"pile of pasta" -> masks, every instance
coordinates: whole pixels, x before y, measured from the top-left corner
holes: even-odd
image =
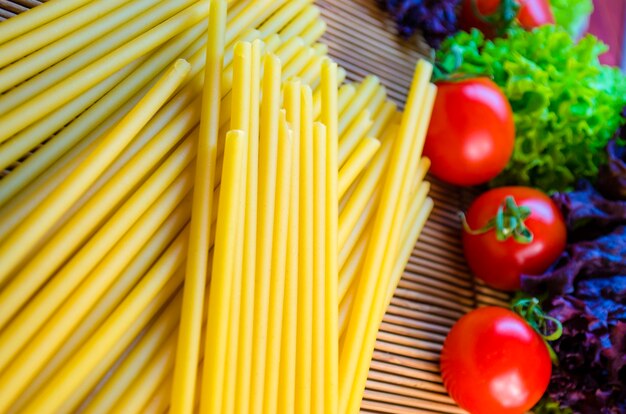
[[[311,0],[160,0],[53,0],[0,24],[0,241],[0,412],[177,413],[358,413],[380,323],[416,241],[433,205],[425,177],[430,161],[420,157],[436,91],[430,82],[431,64],[419,61],[404,113],[399,111],[375,76],[343,85],[347,73],[329,58],[327,45],[318,42],[326,27]]]

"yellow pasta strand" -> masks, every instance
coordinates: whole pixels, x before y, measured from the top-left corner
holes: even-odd
[[[160,383],[168,372],[173,368],[176,355],[176,348],[178,336],[177,331],[174,331],[149,362],[145,369],[141,372],[118,401],[112,411],[117,413],[128,412],[140,412],[149,400],[150,396],[154,393]]]
[[[325,363],[324,372],[325,383],[324,398],[324,412],[336,412],[338,408],[338,308],[337,292],[338,272],[338,242],[337,238],[338,224],[338,155],[339,139],[338,124],[339,120],[338,109],[338,93],[337,64],[328,60],[322,64],[321,84],[322,96],[322,110],[321,119],[326,127],[326,184],[325,251],[325,335],[324,340],[325,344],[324,359]]]
[[[312,44],[321,38],[321,37],[326,30],[327,26],[326,22],[322,20],[317,20],[304,30],[306,31],[300,34],[305,44]]]
[[[389,234],[388,230],[392,223],[400,190],[402,179],[406,171],[410,149],[412,144],[412,133],[416,128],[432,67],[424,61],[420,61],[417,66],[413,86],[410,93],[398,140],[394,145],[380,205],[374,226],[362,277],[355,300],[353,315],[358,315],[349,322],[340,358],[340,412],[347,412],[355,407],[350,402],[358,363],[363,357],[357,350],[362,346],[368,324],[375,324],[379,321],[368,319],[378,279],[381,274],[381,266],[385,259],[385,251],[395,249],[388,249],[387,242],[394,239],[394,234]]]
[[[55,75],[51,76],[45,71],[39,82],[27,81],[0,99],[0,123],[5,127],[0,133],[0,142],[4,142],[14,134],[37,121],[57,108],[75,98],[95,84],[137,58],[148,53],[183,31],[193,26],[207,15],[206,5],[199,4],[191,6],[157,25],[147,26],[152,28],[146,32],[146,21],[133,22],[132,33],[143,33],[136,38],[116,34],[121,38],[113,37],[120,43],[119,47],[93,60],[89,57],[78,59],[80,63],[72,68],[65,62],[54,69]],[[179,7],[179,2],[168,2],[163,8],[167,15],[172,7]],[[29,113],[29,117],[20,116],[20,113]],[[180,0],[191,4],[194,0]],[[154,17],[150,16],[148,21],[154,21]],[[160,12],[158,7],[154,12]],[[105,41],[104,49],[108,46]]]
[[[148,240],[154,231],[161,225],[190,189],[192,181],[187,177],[183,176],[172,185],[163,195],[129,231],[119,242],[111,252],[104,257],[102,264],[95,268],[78,288],[53,315],[26,346],[20,348],[20,352],[0,377],[0,384],[7,384],[2,387],[6,392],[6,398],[2,400],[8,403],[22,391],[25,386],[40,369],[67,337],[89,310],[112,284]],[[44,298],[38,297],[29,310],[30,314],[47,305]],[[54,282],[63,282],[62,277],[53,281],[50,289],[44,290],[43,295],[54,296]],[[9,328],[17,328],[19,333],[20,324],[14,324]],[[11,351],[12,344],[16,342],[10,342],[7,351]],[[9,334],[17,329],[7,329]],[[8,339],[19,339],[17,335]],[[27,311],[19,315],[27,316]],[[182,208],[188,208],[187,204]]]
[[[300,259],[298,265],[298,303],[296,355],[295,404],[295,412],[299,414],[311,413],[311,395],[312,361],[313,347],[312,343],[313,333],[313,292],[314,258],[313,253],[314,213],[313,209],[314,191],[314,158],[313,154],[314,144],[312,91],[307,85],[301,87],[300,163],[299,230],[299,243]]]
[[[254,314],[255,283],[257,252],[257,215],[259,168],[259,111],[261,68],[261,59],[263,44],[260,40],[255,40],[252,45],[250,71],[250,116],[249,123],[246,192],[243,268],[241,296],[241,310],[239,326],[239,348],[237,358],[237,369],[235,395],[236,395],[234,411],[238,414],[247,414],[250,395],[250,382],[253,346],[252,338]]]
[[[339,220],[339,230],[338,234],[339,240],[339,246],[343,246],[353,230],[356,223],[362,215],[363,210],[372,196],[376,188],[382,181],[382,177],[386,172],[394,140],[397,133],[397,126],[394,126],[388,130],[387,135],[383,140],[381,149],[377,153],[365,172],[363,176],[359,181],[355,190],[341,214]]]
[[[188,231],[183,231],[176,240],[125,300],[78,352],[74,355],[29,404],[25,408],[26,412],[52,413],[62,409],[67,400],[80,398],[81,393],[75,390],[87,384],[86,378],[94,373],[96,368],[104,357],[114,356],[110,349],[125,344],[121,340],[129,329],[141,320],[138,316],[145,310],[162,303],[160,297],[169,297],[182,281],[183,271],[176,272],[182,265],[186,254],[188,238]]]
[[[43,4],[24,13],[19,14],[4,22],[0,28],[0,44],[4,43],[57,18],[73,11],[89,2],[89,0],[67,0],[62,2],[51,2]]]
[[[228,335],[229,309],[232,287],[231,277],[235,266],[234,255],[237,236],[236,231],[238,225],[239,211],[238,207],[244,193],[243,166],[246,161],[247,148],[245,131],[230,131],[226,138],[224,169],[222,176],[222,187],[220,194],[216,235],[210,294],[208,305],[207,334],[211,333],[210,337],[206,337],[206,345],[202,379],[202,392],[200,400],[201,412],[221,412],[223,400],[225,360]]]
[[[371,98],[379,87],[380,81],[376,76],[367,76],[358,87],[354,96],[349,102],[344,109],[340,111],[341,116],[339,124],[339,131],[340,137],[345,132],[355,119],[357,115],[363,111],[366,107]]]
[[[279,32],[300,12],[309,4],[311,3],[311,0],[293,0],[287,2],[265,22],[258,28],[261,33],[263,38]]]
[[[351,155],[346,161],[339,172],[338,193],[341,199],[349,187],[363,170],[378,150],[381,144],[377,139],[370,137],[365,137],[359,144]]]
[[[217,86],[221,84],[221,73],[223,64],[226,20],[226,3],[222,0],[211,1],[209,16],[209,28],[204,76],[205,85],[202,96],[202,112],[198,137],[196,165],[189,248],[183,294],[183,303],[172,391],[171,413],[191,413],[193,406],[197,365],[199,352],[204,295],[208,271],[207,266],[209,247],[209,236],[212,222],[213,192],[215,177],[215,165],[217,154],[217,140],[219,128],[218,122],[220,109],[220,91]]]
[[[281,347],[282,323],[285,288],[285,278],[287,247],[290,192],[291,184],[291,168],[293,152],[292,134],[288,127],[285,110],[281,110],[279,117],[279,127],[276,184],[276,196],[271,265],[270,287],[268,321],[267,338],[267,344],[263,412],[268,414],[277,412],[278,396],[279,370],[281,355]]]
[[[368,133],[371,136],[376,137],[380,137],[385,129],[387,129],[389,125],[392,121],[395,116],[397,109],[396,104],[390,101],[386,101],[381,107],[378,112],[373,115],[374,123],[370,129]]]
[[[377,114],[381,109],[384,103],[387,96],[387,91],[384,85],[380,85],[376,92],[372,96],[367,104],[366,108],[370,111],[371,114]]]
[[[292,133],[292,165],[290,177],[290,191],[285,282],[285,287],[282,328],[282,336],[280,345],[281,353],[279,372],[278,397],[277,413],[282,414],[292,413],[295,407],[297,333],[298,299],[299,235],[300,164],[301,96],[301,85],[298,80],[285,84],[284,99],[288,122]]]
[[[164,359],[171,359],[172,365],[175,357],[174,352],[177,340],[178,330],[173,324],[155,323],[149,329],[137,345],[122,362],[112,375],[98,392],[94,399],[90,401],[85,409],[86,414],[105,414],[112,411],[115,405],[129,409],[128,401],[122,401],[122,396],[128,399],[129,394],[136,395],[135,384],[140,377],[145,377],[142,372],[153,371],[158,362]],[[159,380],[153,375],[149,375],[148,381]],[[181,310],[176,308],[177,313]],[[174,321],[178,320],[178,316]]]
[[[418,218],[413,222],[408,235],[404,240],[396,259],[395,265],[392,278],[395,281],[389,285],[385,306],[385,309],[391,300],[395,287],[401,276],[405,267],[414,245],[433,207],[432,198],[425,201]],[[363,355],[360,370],[361,372],[369,370],[369,361],[371,361],[374,348],[367,349],[367,354]],[[351,408],[354,412],[358,412],[362,397],[364,391],[360,391],[351,396]],[[364,388],[366,378],[366,374],[364,379],[360,379]]]
[[[249,412],[255,414],[262,412],[263,403],[267,348],[267,337],[271,266],[271,257],[272,253],[276,186],[276,176],[279,118],[281,66],[280,61],[275,55],[266,55],[264,59],[264,68],[261,113],[259,155],[259,175],[257,249],[256,276],[254,308],[253,350],[252,355],[251,388]]]
[[[153,28],[190,5],[195,0],[182,0],[178,2],[166,2],[157,7],[150,8],[119,27],[114,31],[99,39],[55,65],[34,76],[0,96],[0,113],[7,111],[33,98],[47,89],[88,65],[94,61],[111,52],[145,32],[148,28]]]
[[[10,274],[19,264],[29,250],[27,246],[42,237],[45,233],[54,223],[70,206],[95,180],[162,105],[184,79],[189,71],[189,64],[183,60],[179,60],[171,69],[142,100],[101,142],[97,149],[92,152],[54,192],[32,212],[30,216],[15,229],[12,234],[0,244],[0,260],[4,263],[0,273],[0,285],[8,279]]]
[[[86,340],[104,321],[120,303],[137,282],[149,269],[189,220],[190,210],[187,205],[180,205],[150,239],[138,255],[133,260],[92,310],[82,321],[80,325],[64,343],[40,373],[31,381],[29,385],[12,406],[8,413],[15,413],[22,412],[23,408],[37,393]]]
[[[413,107],[408,106],[409,110],[404,115],[401,129],[400,142],[404,142],[404,137],[408,137],[409,150],[407,154],[405,172],[399,183],[400,194],[389,231],[391,241],[387,244],[381,265],[381,275],[376,284],[372,302],[368,305],[370,309],[370,319],[367,323],[363,342],[359,344],[361,350],[351,394],[348,412],[358,412],[361,397],[364,391],[369,361],[365,361],[365,356],[370,356],[375,345],[376,333],[385,311],[388,286],[392,277],[393,265],[396,260],[401,240],[402,227],[406,217],[406,212],[410,203],[410,191],[417,169],[436,93],[436,86],[427,83],[424,96],[417,115],[412,114]],[[354,312],[359,312],[363,308],[357,307],[361,287],[370,280],[364,278],[359,285],[355,302]],[[414,115],[418,119],[407,120],[408,115]],[[407,129],[414,122],[416,123],[415,128]],[[376,225],[372,237],[376,237]],[[385,194],[383,189],[383,196],[381,200],[385,200]],[[363,269],[368,265],[367,260]],[[430,70],[430,65],[425,67]],[[347,332],[350,333],[350,325]],[[382,201],[380,206],[384,206]],[[392,154],[392,163],[394,158]]]
[[[61,38],[90,23],[101,16],[121,6],[123,7],[130,0],[98,0],[90,2],[84,6],[46,24],[21,35],[4,44],[0,44],[0,67],[5,66]],[[128,10],[129,14],[132,7]],[[0,91],[4,91],[1,87]]]
[[[348,291],[352,290],[352,302],[356,292],[357,276],[361,269],[365,255],[368,243],[370,239],[372,227],[372,222],[368,221],[366,226],[361,235],[361,236],[348,257],[345,264],[341,269],[339,278],[338,295],[341,302],[345,301]]]
[[[338,94],[338,103],[339,113],[341,114],[348,104],[352,99],[356,93],[356,87],[352,84],[345,84],[340,87]],[[317,90],[314,96],[314,113],[315,119],[318,119],[321,112],[321,90]],[[319,65],[319,70],[321,70],[321,65]]]
[[[90,23],[76,31],[27,56],[23,49],[18,52],[23,58],[0,70],[0,91],[5,91],[58,62],[75,52],[88,45],[109,32],[116,30],[120,26],[152,5],[149,0],[138,0],[118,8],[91,22],[84,21],[81,15],[81,24]],[[37,41],[44,39],[47,43],[55,40],[47,38],[50,30],[47,25],[34,30],[27,35]],[[20,41],[21,37],[11,41],[11,46]],[[39,31],[39,39],[31,37]],[[63,30],[68,29],[67,25],[63,24]],[[47,33],[43,37],[41,32]]]
[[[166,376],[165,380],[159,385],[155,392],[151,397],[150,401],[143,407],[142,412],[146,414],[162,414],[166,412],[168,408],[170,401],[171,390],[172,384],[172,375]],[[199,379],[195,383],[199,383],[201,378],[197,378]]]
[[[285,69],[283,72],[284,79],[290,79],[298,74],[306,65],[311,59],[314,55],[313,49],[304,47],[294,56],[290,63],[290,67]]]
[[[339,313],[339,321],[340,343],[341,344],[347,328],[348,322],[351,316],[352,307],[354,302],[354,298],[356,293],[356,284],[351,284],[340,306]],[[356,271],[361,270],[358,266]]]
[[[16,275],[0,294],[0,299],[5,305],[5,311],[0,318],[0,326],[4,325],[61,264],[65,262],[79,245],[85,241],[96,227],[134,187],[144,179],[145,174],[157,165],[160,161],[179,141],[187,132],[191,125],[190,119],[198,112],[196,108],[186,116],[182,116],[163,130],[97,192],[84,204],[83,208],[73,214],[71,219],[62,227],[56,231],[52,239],[43,246],[37,253]],[[193,145],[188,145],[181,150],[187,149],[186,156],[182,156],[183,161],[173,170],[166,172],[156,186],[162,189],[182,170],[193,155]],[[83,261],[75,267],[85,274],[97,261],[95,244],[91,241],[93,252],[84,254]],[[159,193],[147,190],[142,193],[143,198],[137,202],[137,210],[133,217],[137,217]],[[36,330],[36,324],[32,322],[19,325]],[[121,225],[116,233],[118,236],[128,229]],[[37,313],[41,318],[48,313]],[[10,335],[14,341],[17,335]],[[117,236],[111,236],[114,241]]]
[[[320,9],[317,7],[312,5],[308,5],[305,9],[300,12],[287,26],[283,27],[281,31],[277,33],[282,37],[280,38],[288,39],[298,35],[306,30],[308,26],[317,20],[320,14]]]
[[[316,122],[313,129],[313,181],[314,185],[313,212],[313,253],[313,332],[312,339],[313,347],[311,393],[311,413],[318,414],[324,413],[325,395],[325,326],[326,318],[320,316],[325,314],[326,275],[325,270],[326,239],[325,235],[326,225],[326,128],[323,124]]]
[[[221,412],[225,414],[233,413],[237,397],[235,393],[236,386],[237,360],[240,336],[239,323],[240,323],[243,264],[247,195],[248,161],[250,157],[249,151],[250,141],[248,137],[250,127],[251,109],[250,104],[251,76],[250,70],[251,60],[251,44],[247,42],[240,42],[235,45],[233,96],[233,102],[231,122],[231,128],[246,132],[246,151],[242,174],[243,197],[238,206],[238,227],[231,229],[236,232],[235,261],[234,271],[231,277],[232,281],[232,291],[230,301],[230,307],[225,375],[223,379],[224,385],[224,399]]]
[[[0,168],[4,169],[12,164],[55,132],[71,121],[88,107],[98,101],[108,92],[132,73],[146,60],[138,59],[93,87],[77,98],[44,118],[38,122],[25,129],[4,144],[0,153]],[[0,191],[2,203],[22,188],[23,183],[6,184],[4,178]],[[28,157],[29,162],[25,168],[23,163],[12,169],[7,179],[16,176],[15,171],[30,168],[33,161]],[[41,149],[36,152],[39,153]]]
[[[354,121],[341,137],[339,145],[338,164],[341,168],[343,166],[348,158],[359,144],[373,124],[370,111],[366,109],[359,114]]]

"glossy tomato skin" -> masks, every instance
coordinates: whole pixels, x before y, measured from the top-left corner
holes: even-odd
[[[463,408],[473,414],[523,414],[533,407],[543,395],[548,385],[551,374],[551,362],[547,348],[542,339],[520,316],[509,310],[497,307],[483,307],[466,314],[455,324],[445,340],[441,356],[441,370],[444,384],[453,399]]]
[[[490,16],[497,12],[501,2],[501,0],[463,0],[460,15],[460,22],[461,28],[468,31],[475,27],[480,30],[489,37],[494,37],[496,33],[493,27],[488,23],[483,21],[475,14],[471,3],[475,1],[478,9],[483,16]],[[521,27],[528,30],[547,24],[554,24],[555,20],[548,0],[519,0],[520,8],[517,17]]]
[[[476,5],[480,13],[484,16],[489,16],[494,14],[498,9],[501,0],[463,0],[460,12],[459,20],[460,26],[464,31],[469,31],[473,28],[477,28],[488,37],[495,37],[496,34],[494,28],[488,23],[483,21],[476,15],[472,6],[472,2],[476,1]]]
[[[514,148],[515,129],[511,107],[507,99],[494,82],[487,78],[476,78],[456,81],[443,81],[437,83],[438,89],[423,153],[432,161],[431,172],[440,179],[453,184],[467,186],[485,183],[498,175],[506,167]]]
[[[496,216],[499,207],[508,195],[513,197],[518,206],[528,206],[531,210],[531,214],[525,221],[525,225],[533,234],[533,241],[529,244],[523,244],[516,241],[511,237],[504,241],[497,241],[495,230],[479,235],[473,235],[463,230],[462,238],[464,253],[468,264],[473,274],[492,287],[503,290],[512,291],[520,288],[520,275],[525,274],[541,274],[558,259],[565,248],[567,235],[565,223],[561,213],[553,201],[541,191],[526,187],[511,186],[492,189],[479,196],[472,204],[465,215],[470,229],[480,229],[491,219]]]
[[[518,15],[518,19],[522,27],[528,30],[548,24],[555,24],[555,19],[548,0],[520,0],[521,7]]]

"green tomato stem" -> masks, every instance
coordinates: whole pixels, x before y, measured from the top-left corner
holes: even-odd
[[[554,341],[560,338],[563,332],[563,328],[561,322],[557,319],[549,316],[545,314],[539,305],[539,300],[536,298],[524,298],[518,300],[511,305],[512,309],[528,322],[531,327],[541,336],[548,349],[552,361],[554,365],[558,366],[558,358],[549,341]],[[550,325],[554,326],[552,329]]]
[[[515,21],[521,7],[520,3],[516,0],[501,0],[500,4],[496,12],[490,15],[485,15],[480,12],[477,2],[479,0],[472,0],[471,3],[472,11],[476,18],[485,23],[492,25],[495,29],[498,36],[505,34]]]
[[[472,229],[467,222],[465,215],[461,212],[461,218],[464,230],[471,235],[480,235],[495,230],[497,241],[505,241],[511,237],[517,242],[523,244],[528,244],[532,242],[534,237],[532,233],[525,225],[525,221],[532,213],[529,207],[523,206],[518,206],[512,196],[507,196],[502,204],[498,208],[496,216],[487,222],[487,224],[481,228],[476,230]]]

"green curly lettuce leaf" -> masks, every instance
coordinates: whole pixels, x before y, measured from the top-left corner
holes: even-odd
[[[577,37],[583,31],[589,17],[594,10],[593,1],[591,0],[550,0],[550,4],[557,24],[565,28],[572,37]]]
[[[535,186],[549,192],[569,190],[578,179],[585,178],[594,182],[600,166],[606,162],[605,146],[622,122],[620,112],[626,101],[626,80],[617,69],[601,65],[597,57],[608,49],[605,45],[589,34],[576,44],[565,30],[556,26],[544,26],[529,32],[519,29],[511,29],[507,38],[487,40],[477,29],[470,33],[462,32],[445,41],[436,57],[445,72],[492,77],[510,101],[514,114],[516,137],[514,154],[505,170],[493,181],[494,185],[515,184]]]
[[[533,408],[532,413],[535,414],[573,414],[572,410],[568,408],[561,408],[557,402],[553,401],[546,397],[543,399]]]

